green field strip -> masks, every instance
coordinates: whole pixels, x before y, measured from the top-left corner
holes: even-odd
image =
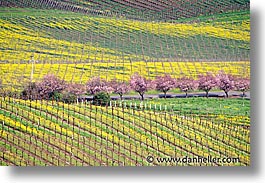
[[[192,116],[193,115],[197,114],[202,117],[205,113],[209,118],[212,115],[216,116],[218,114],[227,116],[231,117],[240,116],[245,116],[250,117],[250,111],[249,113],[250,104],[250,100],[238,99],[228,99],[224,100],[224,99],[209,98],[193,97],[194,98],[165,99],[155,99],[151,101],[143,102],[139,100],[135,100],[131,103],[137,105],[137,109],[139,110],[141,102],[144,110],[165,111],[164,107],[167,106],[167,112],[173,111],[174,112],[178,112],[184,115],[189,115],[190,112]],[[127,106],[130,102],[126,102]],[[159,106],[161,105],[161,110],[160,110]],[[123,106],[125,103],[123,101]],[[151,109],[150,107],[151,104]],[[239,110],[241,111],[236,111]]]

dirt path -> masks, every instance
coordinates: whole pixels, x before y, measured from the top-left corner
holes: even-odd
[[[176,94],[170,93],[166,95],[166,98],[186,98],[185,93],[180,93]],[[160,98],[164,98],[164,94],[145,94],[144,97],[145,99]],[[219,92],[209,92],[209,97],[225,97],[225,93],[221,91],[217,91]],[[205,97],[205,92],[197,92],[193,93],[189,93],[188,96],[189,97]],[[235,91],[231,91],[230,93],[229,91],[229,97],[233,98],[234,97],[242,97],[242,92]],[[140,96],[138,95],[124,95],[123,98],[125,100],[140,99]],[[82,96],[84,97],[80,97],[79,100],[83,100],[81,99],[87,100],[89,101],[93,99],[93,96]],[[111,96],[111,99],[114,100],[118,100],[121,98],[117,95],[113,96]],[[243,98],[250,100],[250,92],[246,92],[246,96]]]

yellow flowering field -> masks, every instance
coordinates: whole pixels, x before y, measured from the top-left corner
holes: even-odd
[[[86,83],[91,78],[97,76],[108,80],[115,79],[126,81],[128,81],[133,73],[137,72],[146,77],[152,79],[159,75],[167,73],[176,78],[187,76],[197,78],[198,74],[203,74],[207,72],[211,72],[215,74],[222,70],[235,76],[250,77],[250,62],[246,61],[242,61],[240,62],[143,62],[121,63],[101,63],[97,62],[93,63],[73,64],[41,64],[37,63],[33,65],[34,77],[33,76],[34,81],[38,81],[45,75],[52,73],[69,82]],[[32,68],[32,63],[26,64],[0,64],[0,75],[4,88],[18,89],[28,82],[30,79]]]

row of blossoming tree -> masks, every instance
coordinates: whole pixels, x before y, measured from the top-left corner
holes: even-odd
[[[194,79],[190,77],[184,77],[176,79],[172,77],[168,74],[161,76],[157,76],[154,80],[150,80],[142,76],[137,73],[133,74],[128,82],[112,80],[111,81],[107,81],[98,77],[91,78],[86,84],[69,83],[51,74],[46,75],[40,81],[35,83],[31,83],[27,86],[25,88],[21,94],[21,97],[25,99],[57,99],[59,98],[66,102],[70,102],[77,99],[81,95],[95,95],[103,92],[107,94],[114,93],[120,96],[121,101],[123,96],[123,95],[127,94],[132,91],[137,92],[140,96],[141,100],[144,100],[144,94],[149,90],[156,90],[164,93],[165,98],[168,91],[177,88],[181,91],[185,93],[187,98],[189,92],[196,90],[200,90],[205,91],[207,98],[209,95],[209,91],[215,88],[219,89],[224,91],[226,97],[230,96],[229,95],[229,91],[234,90],[242,92],[242,96],[245,96],[245,92],[250,89],[250,82],[249,78],[237,77],[220,71],[219,73],[215,75],[211,73],[208,73],[203,75],[199,75],[197,79]]]
[[[206,97],[210,96],[209,95],[209,91],[215,88],[222,90],[225,92],[226,97],[229,97],[228,92],[232,90],[241,91],[243,96],[245,96],[245,92],[250,89],[250,82],[249,78],[236,77],[230,74],[226,74],[221,70],[217,75],[213,75],[212,73],[208,73],[204,75],[199,75],[197,80],[190,77],[184,77],[176,79],[172,78],[169,74],[163,76],[159,76],[154,80],[148,80],[143,77],[138,75],[139,74],[135,74],[131,77],[130,84],[131,88],[135,91],[138,92],[142,100],[144,99],[143,94],[147,91],[151,89],[155,89],[164,93],[165,98],[167,93],[167,92],[175,88],[181,89],[179,90],[185,93],[187,98],[188,92],[196,90],[201,90],[206,92]]]

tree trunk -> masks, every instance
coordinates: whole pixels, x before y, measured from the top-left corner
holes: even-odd
[[[166,100],[166,93],[168,92],[164,92],[164,97]]]
[[[185,92],[185,98],[189,97],[188,96],[188,92]]]
[[[120,96],[120,100],[122,100],[123,99],[121,94]]]
[[[208,99],[209,93],[209,91],[206,91],[206,96]]]
[[[243,99],[246,95],[245,96],[245,91],[243,91],[242,93],[242,97]]]
[[[140,94],[142,102],[144,99],[144,94]]]
[[[226,98],[228,98],[229,97],[228,92],[225,91]]]

